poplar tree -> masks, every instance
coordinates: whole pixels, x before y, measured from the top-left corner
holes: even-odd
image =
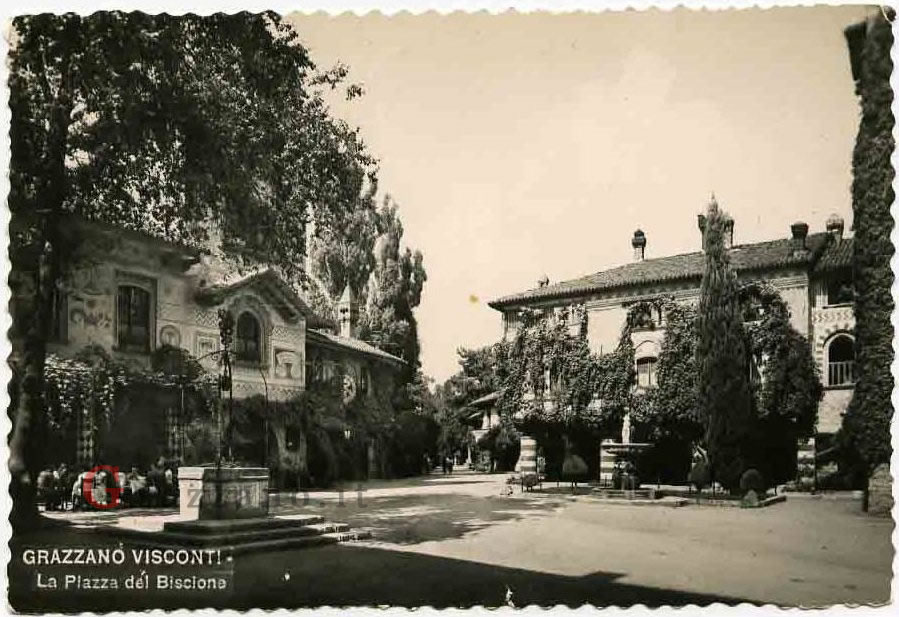
[[[731,269],[727,252],[724,245],[724,230],[729,217],[719,209],[713,197],[704,220],[704,238],[705,266],[701,285],[700,300],[697,316],[697,374],[698,408],[705,427],[705,438],[712,478],[731,490],[737,487],[745,462],[745,453],[751,418],[751,395],[748,379],[748,359],[741,316],[738,285],[735,272]]]

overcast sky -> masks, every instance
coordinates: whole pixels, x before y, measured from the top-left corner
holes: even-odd
[[[501,315],[487,306],[489,299],[533,287],[544,273],[555,283],[629,261],[631,236],[638,226],[647,233],[647,258],[699,249],[696,220],[713,190],[721,206],[734,216],[736,244],[788,236],[790,223],[802,219],[818,232],[830,213],[839,213],[851,225],[851,156],[859,116],[843,29],[876,9],[855,6],[715,12],[682,10],[559,16],[531,15],[294,16],[300,35],[322,68],[340,60],[350,67],[352,80],[364,84],[366,96],[347,104],[336,102],[334,112],[360,128],[371,150],[380,160],[380,187],[398,201],[407,245],[423,250],[428,279],[418,313],[424,371],[441,382],[458,369],[455,348],[492,344],[501,334]]]

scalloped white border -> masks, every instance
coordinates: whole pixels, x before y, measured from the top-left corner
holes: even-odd
[[[652,0],[558,0],[554,2],[534,0],[442,0],[346,0],[291,2],[280,0],[220,0],[156,0],[152,2],[97,0],[31,0],[27,5],[15,6],[1,5],[0,12],[4,29],[13,15],[24,12],[91,12],[116,9],[161,12],[176,14],[274,10],[280,12],[324,12],[335,16],[344,13],[366,14],[372,12],[385,14],[434,12],[445,14],[457,11],[499,13],[511,10],[518,12],[554,12],[663,9],[684,8],[715,10],[801,6],[866,4],[862,2],[816,1],[775,2],[768,0],[760,2],[733,0],[729,2]],[[531,606],[520,609],[498,608],[451,609],[371,607],[334,608],[264,611],[256,609],[247,612],[253,615],[278,614],[365,615],[392,616],[413,613],[431,617],[469,613],[505,615],[542,615],[547,612],[586,615],[599,610],[588,604],[572,610],[562,605],[547,609]],[[800,608],[783,609],[770,604],[759,607],[745,603],[732,607],[719,603],[703,607],[691,605],[653,609],[638,605],[625,609],[617,607],[600,609],[607,616],[650,617],[660,614],[689,615],[797,615],[808,611]],[[814,614],[828,617],[846,614],[862,617],[899,614],[896,603],[899,598],[899,526],[894,525],[892,537],[894,552],[891,592],[892,604],[880,607],[836,605],[827,609],[815,609]],[[0,107],[0,192],[5,198],[9,190],[9,116],[7,81],[7,48],[4,40],[0,54],[0,85],[2,96]],[[0,472],[0,506],[2,525],[0,529],[0,590],[7,591],[7,568],[11,531],[7,522],[11,506],[5,438]],[[5,361],[11,349],[5,334],[12,323],[6,308],[0,308],[0,383],[0,410],[6,410],[10,402],[6,387],[11,371]],[[899,482],[895,477],[899,468],[899,414],[894,413],[891,429],[893,453],[891,463],[894,479],[892,490],[894,498],[893,521],[899,520]],[[7,252],[9,215],[4,201],[0,213],[2,248],[0,255],[2,281],[6,282],[10,266]],[[167,612],[161,610],[145,611],[141,615],[175,616],[224,614],[235,616],[246,614],[238,611],[181,610]],[[891,319],[894,330],[892,373],[895,381],[899,385],[899,311],[894,311]],[[892,293],[895,307],[899,304],[899,254],[897,250],[891,262],[895,278]],[[894,246],[899,246],[899,210],[894,202],[891,211],[896,222],[891,237]],[[899,137],[899,96],[894,96],[892,108],[895,119],[894,138]],[[0,414],[0,435],[8,435],[11,424],[5,412]],[[0,307],[8,307],[9,287],[0,283]],[[891,84],[894,93],[899,92],[899,71],[894,68]],[[899,54],[894,43],[891,55],[895,67],[899,67]],[[899,410],[899,387],[892,394],[893,408]],[[893,24],[894,39],[899,43],[899,22],[898,18]],[[894,194],[899,195],[899,176],[897,172],[893,184]],[[5,614],[12,612],[4,597],[0,610]],[[899,169],[899,157],[894,149],[892,160],[894,168]]]

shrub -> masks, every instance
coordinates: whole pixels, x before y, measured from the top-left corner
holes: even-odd
[[[535,474],[528,473],[530,474],[524,474],[521,479],[521,483],[524,488],[531,489],[539,484],[538,476]]]
[[[746,494],[751,490],[757,494],[762,495],[766,492],[766,488],[763,476],[758,470],[751,468],[743,472],[741,476],[739,485],[742,494]]]
[[[570,480],[581,479],[587,476],[588,472],[588,467],[584,460],[579,456],[575,454],[569,454],[564,459],[562,472],[564,477]]]
[[[689,481],[698,491],[702,491],[710,482],[710,474],[707,462],[703,461],[699,461],[691,469],[688,477]]]

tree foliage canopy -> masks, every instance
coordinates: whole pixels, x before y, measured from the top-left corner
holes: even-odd
[[[11,163],[12,246],[36,240],[35,227],[50,208],[191,245],[205,246],[211,226],[220,231],[223,251],[240,263],[274,265],[296,280],[305,250],[303,229],[310,209],[326,228],[344,224],[365,177],[375,171],[356,131],[330,115],[322,97],[322,88],[337,87],[343,70],[319,74],[294,30],[273,13],[199,16],[150,15],[139,13],[100,12],[84,17],[72,14],[24,16],[14,19],[15,43],[10,53]]]
[[[375,244],[375,261],[367,292],[367,301],[361,326],[361,336],[381,348],[403,358],[414,371],[419,366],[420,344],[418,337],[418,327],[414,310],[420,303],[424,284],[427,278],[423,263],[422,253],[403,246],[402,241],[404,230],[397,212],[397,205],[387,196],[378,215],[378,227],[380,235]]]

